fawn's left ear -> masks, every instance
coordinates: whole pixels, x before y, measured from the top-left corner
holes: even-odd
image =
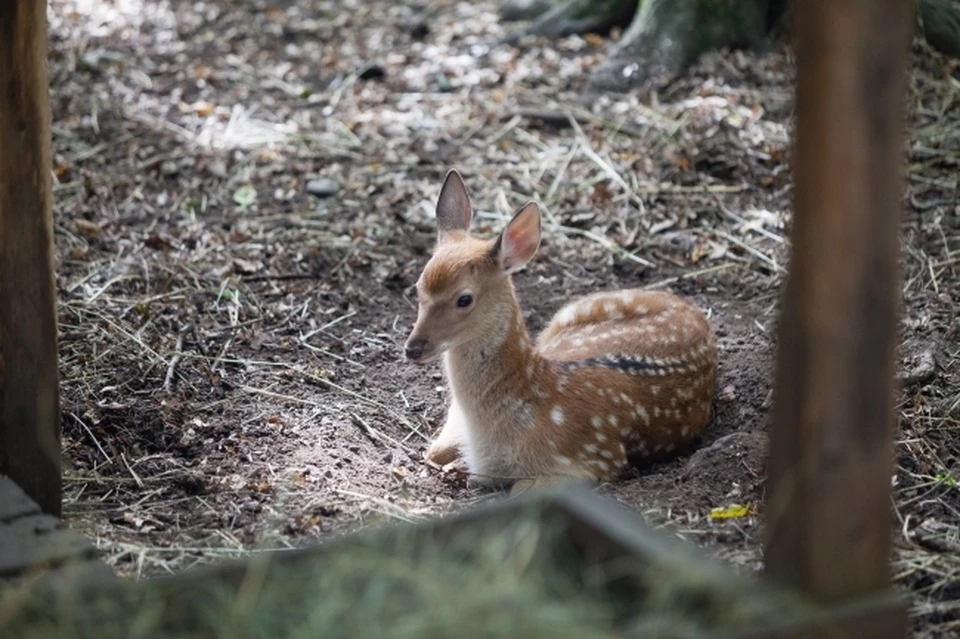
[[[461,176],[455,169],[451,169],[447,174],[441,190],[436,209],[436,215],[438,222],[438,240],[443,241],[445,235],[455,231],[469,232],[472,216],[472,208],[468,192]]]
[[[529,202],[517,212],[497,239],[493,247],[493,256],[507,273],[512,273],[524,267],[534,255],[539,247],[541,236],[541,218],[539,205],[535,202]]]

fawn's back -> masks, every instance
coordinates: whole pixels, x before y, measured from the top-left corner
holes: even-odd
[[[540,246],[540,209],[532,202],[521,209],[497,238],[485,242],[468,234],[472,211],[460,175],[450,172],[443,187],[437,209],[440,230],[438,247],[418,281],[419,313],[406,348],[408,359],[421,362],[441,353],[452,396],[446,423],[426,457],[443,464],[462,454],[472,474],[492,482],[535,481],[564,476],[601,480],[613,480],[633,461],[670,453],[695,441],[709,422],[717,372],[716,340],[706,318],[698,309],[673,294],[638,290],[600,292],[570,302],[557,313],[535,342],[529,339],[510,276],[526,264]]]

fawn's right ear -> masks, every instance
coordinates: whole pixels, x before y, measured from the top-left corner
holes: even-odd
[[[472,209],[469,196],[461,175],[455,169],[451,169],[447,174],[441,190],[436,209],[436,214],[438,222],[438,232],[439,240],[443,241],[445,235],[451,232],[458,231],[465,232],[469,231],[472,215]]]
[[[541,218],[539,204],[531,201],[517,212],[494,243],[492,250],[493,257],[507,273],[515,272],[527,264],[539,248],[541,237]]]

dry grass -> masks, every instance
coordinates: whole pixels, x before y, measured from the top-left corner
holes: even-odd
[[[586,561],[555,521],[544,519],[533,509],[521,509],[508,525],[490,522],[454,533],[440,544],[425,527],[409,527],[354,536],[331,547],[332,552],[265,564],[255,557],[239,572],[221,573],[218,579],[206,571],[167,580],[152,580],[119,590],[106,590],[78,595],[75,590],[36,588],[34,598],[7,600],[0,610],[7,630],[40,638],[76,639],[138,636],[163,637],[378,637],[471,636],[494,637],[641,637],[671,639],[702,637],[704,633],[779,623],[810,610],[802,601],[749,580],[732,578],[710,562],[680,553],[662,557],[609,558],[603,561]]]

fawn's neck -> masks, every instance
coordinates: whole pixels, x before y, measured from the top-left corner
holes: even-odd
[[[517,398],[523,395],[521,387],[524,381],[523,374],[530,366],[536,366],[542,357],[536,351],[526,328],[512,284],[508,284],[500,298],[491,301],[498,306],[495,313],[491,313],[481,332],[473,339],[447,351],[444,356],[444,365],[454,398],[468,415],[473,415],[478,418],[500,412],[505,408],[515,404]]]

